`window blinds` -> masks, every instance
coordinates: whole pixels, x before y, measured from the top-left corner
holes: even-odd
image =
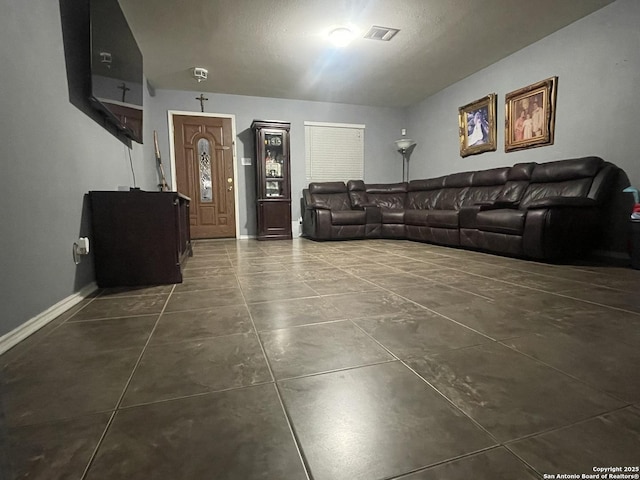
[[[364,178],[364,125],[346,124],[328,124],[312,122],[305,122],[306,177],[308,182],[345,181]]]

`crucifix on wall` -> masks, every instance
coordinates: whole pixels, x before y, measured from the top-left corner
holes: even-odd
[[[122,90],[122,102],[125,103],[125,99],[126,93],[127,91],[131,90],[131,89],[127,87],[125,82],[122,83],[122,84],[117,87],[117,88]]]
[[[196,100],[199,100],[201,108],[201,112],[204,112],[204,101],[208,101],[209,99],[207,98],[201,93],[199,97],[195,97]]]

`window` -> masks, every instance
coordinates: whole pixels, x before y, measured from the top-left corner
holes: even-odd
[[[364,179],[364,131],[365,125],[320,123],[316,122],[305,122],[305,132],[306,172],[307,182],[347,181],[353,179]]]

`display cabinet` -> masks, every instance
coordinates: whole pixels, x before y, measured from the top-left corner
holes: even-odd
[[[255,140],[255,145],[257,197],[257,219],[258,227],[257,238],[261,240],[292,239],[291,218],[290,154],[289,141],[290,123],[275,121],[265,121],[255,120],[252,124]]]

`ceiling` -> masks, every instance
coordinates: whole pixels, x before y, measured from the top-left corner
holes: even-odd
[[[119,0],[144,56],[144,69],[149,82],[155,89],[171,89],[381,106],[400,107],[411,105],[608,4],[614,0]],[[331,46],[326,37],[327,32],[340,25],[348,25],[359,30],[359,36],[347,47],[340,49]],[[389,42],[364,39],[363,35],[373,25],[397,28],[401,31]],[[208,68],[208,80],[198,84],[191,74],[194,66]]]

